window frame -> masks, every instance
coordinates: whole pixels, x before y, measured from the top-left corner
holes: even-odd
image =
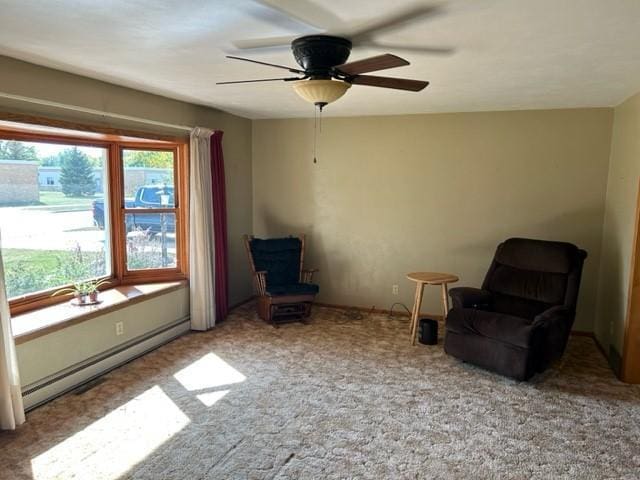
[[[188,261],[186,245],[186,232],[183,227],[186,221],[185,208],[184,204],[187,188],[186,178],[183,178],[186,165],[180,166],[180,146],[174,145],[172,149],[165,146],[160,147],[146,143],[141,146],[134,142],[120,142],[118,146],[117,166],[120,176],[118,180],[119,188],[118,196],[112,204],[112,227],[116,222],[123,232],[118,238],[120,242],[119,248],[123,256],[121,263],[122,284],[139,283],[152,278],[148,281],[168,281],[186,279],[185,269]],[[124,180],[125,168],[123,163],[124,155],[124,150],[152,151],[174,151],[174,206],[165,208],[127,208],[125,204]],[[128,270],[127,266],[126,249],[126,214],[160,214],[162,213],[171,213],[175,215],[176,255],[176,267]],[[113,218],[114,214],[118,216],[117,220]]]
[[[110,281],[103,289],[109,289],[121,285],[188,280],[188,142],[180,139],[164,140],[156,138],[136,138],[92,132],[74,131],[60,133],[43,131],[42,127],[38,127],[37,131],[29,131],[29,125],[22,124],[19,129],[0,125],[0,139],[27,142],[34,142],[105,148],[107,153],[105,201],[109,201],[109,211],[111,256],[111,275],[98,278]],[[122,150],[170,150],[174,152],[174,206],[169,209],[176,215],[176,267],[132,270],[127,270],[124,186],[124,165],[122,159]],[[9,301],[12,316],[66,301],[70,298],[71,294],[52,297],[53,292],[71,285],[63,285],[50,289],[14,298]],[[152,210],[156,213],[162,213],[165,209],[134,209],[137,214]]]

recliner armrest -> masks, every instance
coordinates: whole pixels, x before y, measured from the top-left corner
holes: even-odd
[[[563,305],[558,305],[550,308],[535,317],[532,324],[535,341],[535,346],[538,352],[536,369],[541,372],[548,367],[553,361],[561,356],[566,347],[573,322],[574,312],[569,308]]]
[[[548,325],[550,323],[558,321],[566,320],[570,320],[572,313],[571,309],[563,305],[558,305],[551,307],[538,315],[534,319],[533,325],[536,326]]]
[[[452,302],[454,308],[470,308],[485,309],[490,308],[492,300],[492,296],[490,292],[482,289],[467,287],[458,287],[450,290],[449,292]]]

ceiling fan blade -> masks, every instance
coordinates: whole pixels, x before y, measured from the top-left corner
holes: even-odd
[[[348,81],[353,84],[395,89],[412,91],[417,92],[423,90],[430,82],[416,80],[397,78],[362,75],[358,75]]]
[[[285,47],[289,50],[292,41],[297,37],[294,36],[282,36],[278,37],[270,37],[241,40],[236,40],[231,42],[237,49],[257,49],[281,47]]]
[[[403,50],[409,52],[423,53],[441,55],[449,55],[455,53],[456,49],[451,47],[434,47],[400,44],[391,44],[384,42],[379,42],[371,40],[364,41],[356,43],[360,47],[365,47],[386,50]]]
[[[237,81],[232,81],[216,82],[216,85],[234,84],[247,83],[265,82],[278,81],[286,81],[303,80],[305,77],[285,77],[283,78],[256,79]]]
[[[334,68],[347,75],[353,75],[403,66],[409,65],[409,62],[395,55],[389,54],[384,54],[372,57],[371,57],[337,66]]]
[[[286,66],[275,64],[254,60],[241,57],[233,56],[228,56],[226,58],[239,60],[254,63],[273,67],[287,70],[292,73],[304,74],[304,71]]]
[[[344,23],[330,11],[320,6],[316,3],[306,0],[258,0],[259,3],[286,16],[321,30],[330,30],[343,27]]]
[[[355,45],[361,40],[367,39],[375,35],[398,28],[404,24],[421,20],[427,17],[435,16],[443,11],[441,7],[434,5],[429,6],[417,4],[404,9],[397,13],[383,19],[367,22],[360,26],[350,30],[347,35]]]

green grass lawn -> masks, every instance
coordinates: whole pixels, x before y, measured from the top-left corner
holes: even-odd
[[[54,269],[58,264],[60,258],[65,259],[72,255],[70,252],[57,250],[38,250],[16,249],[3,249],[2,252],[4,265],[6,270],[13,268],[24,262],[37,265],[46,270]]]
[[[80,197],[67,197],[62,192],[50,191],[39,191],[39,202],[10,202],[0,204],[0,208],[5,207],[42,207],[37,209],[56,211],[77,211],[90,209],[94,200],[103,198],[102,196]]]
[[[5,271],[5,275],[8,297],[11,298],[26,294],[58,287],[79,281],[101,276],[105,273],[104,258],[102,252],[85,252],[79,253],[75,251],[54,250],[2,249]]]
[[[75,205],[90,206],[93,200],[100,197],[67,197],[62,192],[48,191],[40,191],[40,204],[48,206]]]

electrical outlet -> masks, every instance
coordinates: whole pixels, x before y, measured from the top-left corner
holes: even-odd
[[[392,288],[392,294],[394,295],[398,295],[399,293],[399,286],[397,285],[393,285]]]
[[[116,335],[118,336],[123,335],[124,331],[124,329],[123,322],[117,322],[115,325]]]

